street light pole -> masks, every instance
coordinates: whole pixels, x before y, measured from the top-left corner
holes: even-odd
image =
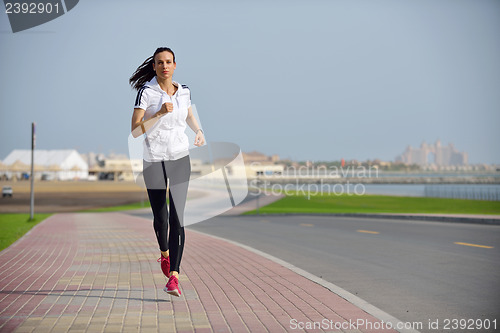
[[[259,182],[260,182],[259,173],[257,173],[257,189],[258,187],[256,202],[257,207],[256,208],[256,214],[259,215],[259,199],[260,195],[259,186],[260,185]]]
[[[30,220],[31,222],[34,218],[34,160],[35,140],[35,124],[33,121],[32,126],[32,135],[31,156],[31,172],[30,179],[31,183],[30,204]]]

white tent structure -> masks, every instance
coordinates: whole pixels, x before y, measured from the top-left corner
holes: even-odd
[[[36,178],[42,177],[43,174],[48,179],[66,180],[81,179],[88,179],[88,165],[76,150],[35,150],[34,161]],[[13,168],[17,165],[31,165],[31,150],[13,150],[2,162],[5,169]],[[21,171],[29,172],[29,169]],[[10,170],[16,172],[21,170]]]

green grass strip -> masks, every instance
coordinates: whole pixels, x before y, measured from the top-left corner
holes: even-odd
[[[6,213],[4,214],[0,214],[0,227],[1,231],[0,236],[0,251],[8,247],[32,228],[39,223],[47,218],[53,214],[35,214],[33,220],[29,221],[30,214],[10,214]]]
[[[289,195],[277,201],[259,209],[259,213],[267,214],[300,213],[404,213],[451,214],[475,214],[500,215],[500,201],[490,201],[459,199],[418,197],[387,196],[383,195],[346,195],[324,194],[314,196],[294,195]],[[253,210],[244,214],[256,214],[256,210]]]

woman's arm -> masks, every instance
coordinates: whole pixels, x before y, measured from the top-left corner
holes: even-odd
[[[203,132],[199,126],[197,121],[193,114],[191,106],[188,109],[188,114],[186,120],[186,121],[189,126],[196,134],[196,136],[194,141],[194,145],[200,147],[198,146],[202,146],[205,142],[205,140]]]
[[[132,118],[132,127],[131,131],[134,138],[136,138],[141,135],[145,133],[158,121],[160,117],[173,110],[173,103],[164,103],[159,111],[155,113],[152,117],[147,119],[143,120],[145,112],[146,111],[140,108],[135,108]]]
[[[144,125],[145,121],[142,121],[143,118],[146,111],[140,108],[135,108],[132,116],[131,131],[134,138],[138,137],[139,136],[145,132]]]

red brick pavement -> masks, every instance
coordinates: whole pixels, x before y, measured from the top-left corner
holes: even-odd
[[[165,281],[156,259],[159,254],[151,223],[143,219],[118,213],[56,214],[37,226],[20,240],[0,253],[0,332],[64,332],[68,331],[91,332],[97,331],[114,332],[261,332],[304,331],[295,327],[295,323],[311,324],[315,322],[344,324],[344,330],[336,329],[333,324],[305,331],[356,332],[389,332],[392,330],[370,329],[370,323],[357,328],[347,323],[362,320],[373,324],[380,321],[324,287],[268,259],[228,242],[188,230],[180,275],[181,297],[171,297],[162,291]]]

